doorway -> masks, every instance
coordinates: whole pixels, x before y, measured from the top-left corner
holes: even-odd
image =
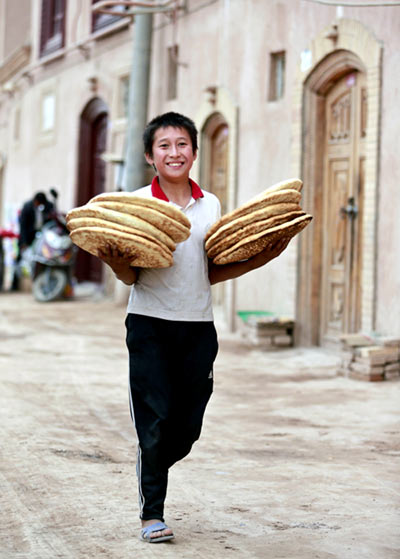
[[[202,142],[201,181],[205,188],[217,196],[221,204],[221,215],[227,214],[228,204],[228,184],[229,162],[229,127],[222,115],[216,112],[209,118],[204,127],[202,133]],[[225,292],[224,281],[212,287],[213,306],[216,314],[223,318],[225,314]]]
[[[322,255],[320,341],[321,345],[329,345],[338,341],[341,334],[357,332],[361,324],[361,247],[363,208],[365,153],[366,155],[366,125],[367,99],[364,73],[353,71],[338,79],[326,95],[325,108],[325,133],[323,162],[322,207]]]
[[[93,98],[85,107],[80,117],[78,168],[76,206],[84,205],[94,196],[105,191],[106,175],[105,163],[101,157],[106,148],[108,117],[108,107],[100,98]],[[87,281],[101,283],[102,279],[102,264],[100,260],[85,251],[79,249],[76,264],[76,277],[79,282]]]
[[[311,225],[299,238],[296,325],[296,344],[338,347],[342,334],[359,332],[362,327],[365,293],[365,263],[362,256],[366,245],[364,230],[365,226],[364,203],[366,187],[368,115],[368,93],[365,68],[358,57],[353,53],[346,51],[335,51],[320,62],[309,75],[304,84],[302,108],[303,112],[302,163],[301,176],[304,184],[302,206],[315,217]]]

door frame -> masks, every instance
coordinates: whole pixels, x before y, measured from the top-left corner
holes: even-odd
[[[223,115],[219,112],[213,112],[204,124],[200,132],[200,183],[205,185],[213,194],[216,194],[211,187],[212,162],[213,156],[212,150],[213,146],[213,138],[215,133],[223,126],[227,128],[230,134],[229,125]],[[221,282],[212,287],[213,302],[214,314],[220,315],[217,317],[226,323],[226,318],[229,313],[229,308],[227,308],[227,299],[225,294],[226,290],[226,282]],[[224,200],[220,199],[222,216],[226,212],[229,205],[229,136],[228,134],[227,152],[228,165],[227,172],[225,176],[226,182],[225,187]]]
[[[191,174],[194,180],[207,190],[207,184],[202,184],[202,178],[204,178],[204,168],[201,170],[201,162],[203,149],[207,150],[207,142],[204,142],[203,129],[212,117],[219,114],[223,120],[228,126],[229,130],[228,145],[229,152],[228,157],[228,173],[227,212],[232,211],[236,206],[237,200],[238,132],[238,125],[239,111],[238,106],[229,90],[221,86],[215,86],[205,89],[203,100],[199,107],[194,120],[198,131],[200,132],[200,142],[199,149],[200,155],[195,162]],[[224,325],[229,331],[234,331],[236,327],[236,318],[235,314],[236,306],[236,284],[234,280],[225,283],[224,294],[225,302],[224,307],[226,315],[223,319]]]
[[[303,206],[314,216],[313,225],[307,235],[302,235],[299,247],[299,263],[297,309],[298,323],[301,316],[302,332],[302,339],[307,341],[307,345],[320,345],[320,341],[323,288],[322,284],[323,264],[323,205],[324,195],[322,187],[324,183],[324,154],[326,131],[325,109],[326,105],[326,94],[342,77],[351,72],[357,71],[363,73],[365,69],[358,57],[352,53],[344,51],[337,51],[322,61],[305,82],[303,111],[304,124],[309,123],[304,138],[301,177],[306,186],[303,196]]]
[[[303,58],[308,64],[299,63],[293,99],[294,107],[292,154],[292,176],[299,176],[304,182],[302,206],[315,217],[312,223],[298,238],[297,251],[297,275],[295,345],[319,345],[319,320],[321,307],[320,276],[322,252],[321,240],[322,234],[322,201],[321,188],[323,176],[323,149],[325,133],[325,94],[337,79],[353,70],[365,74],[368,97],[367,136],[367,147],[365,167],[364,212],[360,245],[362,254],[369,256],[362,259],[361,332],[371,333],[375,328],[376,304],[377,202],[380,122],[382,46],[368,29],[356,21],[343,19],[333,26],[335,33],[332,40],[326,40],[333,27],[324,28],[310,46]]]

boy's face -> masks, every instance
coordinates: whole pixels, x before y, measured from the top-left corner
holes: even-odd
[[[153,152],[152,156],[145,154],[146,159],[150,166],[154,164],[160,177],[172,182],[176,182],[187,179],[191,168],[198,154],[193,152],[192,143],[189,134],[184,128],[167,127],[165,128],[159,128],[155,133],[152,148]]]

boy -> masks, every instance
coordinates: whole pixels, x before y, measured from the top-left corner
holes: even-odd
[[[134,195],[158,198],[178,206],[191,221],[191,236],[176,247],[173,266],[163,269],[140,269],[131,267],[121,254],[111,249],[104,251],[101,257],[113,270],[117,278],[132,287],[128,305],[126,322],[130,369],[130,394],[131,413],[138,434],[138,455],[137,470],[139,487],[140,515],[142,522],[141,539],[154,544],[174,537],[171,529],[164,524],[164,506],[169,468],[189,453],[193,443],[199,438],[205,409],[213,388],[212,368],[219,347],[213,320],[210,285],[238,277],[265,264],[280,254],[287,246],[288,240],[281,241],[271,248],[246,261],[220,266],[208,261],[204,246],[204,238],[208,228],[220,218],[220,203],[214,195],[201,189],[188,175],[197,155],[197,130],[191,119],[177,113],[169,112],[154,118],[147,126],[143,134],[145,158],[157,173],[151,184],[136,191]]]

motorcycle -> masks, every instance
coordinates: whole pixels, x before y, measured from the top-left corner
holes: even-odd
[[[54,212],[50,219],[42,226],[41,230],[37,233],[32,247],[31,262],[32,291],[35,299],[40,302],[45,302],[52,301],[61,297],[70,295],[72,291],[72,272],[76,258],[77,248],[71,241],[67,227],[65,217],[57,212]]]

